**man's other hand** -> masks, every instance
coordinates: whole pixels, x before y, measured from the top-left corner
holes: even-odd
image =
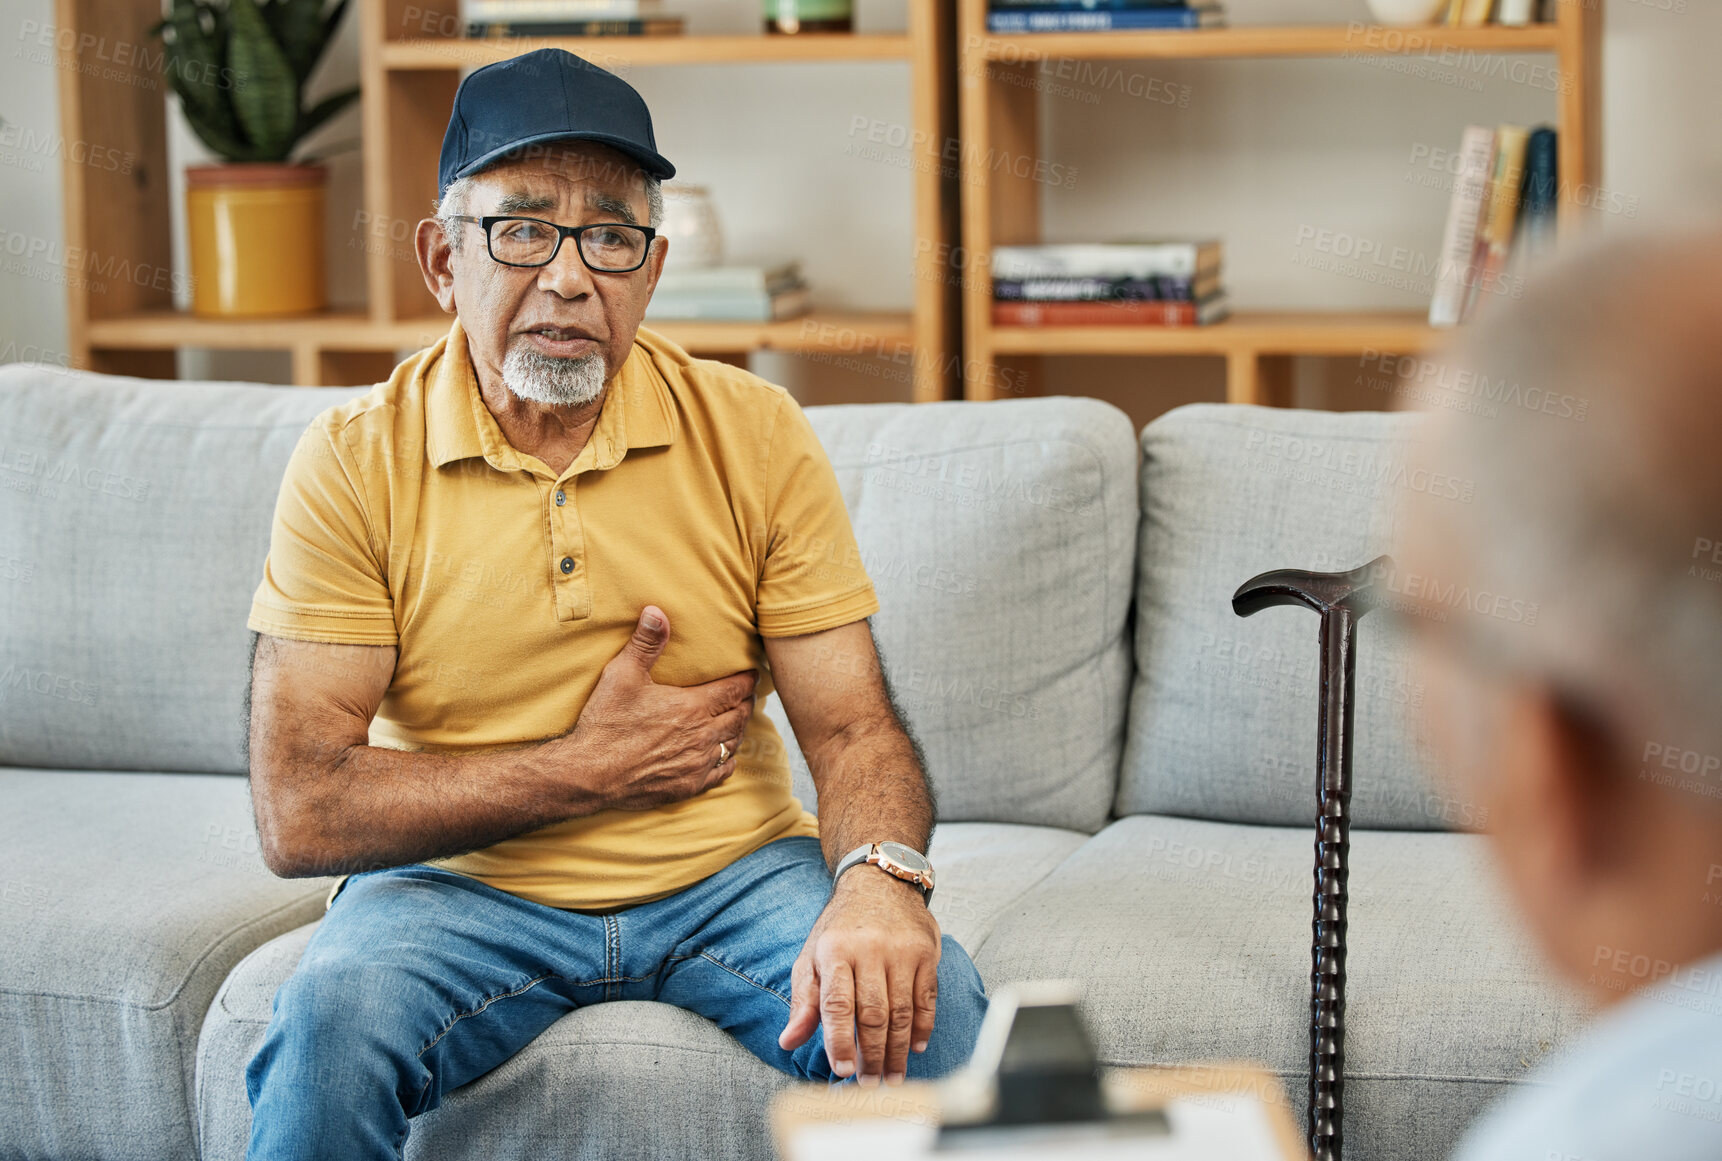
[[[940,928],[925,904],[920,888],[871,866],[858,866],[843,874],[793,966],[791,1012],[778,1044],[789,1051],[805,1042],[823,1021],[825,1050],[834,1072],[843,1077],[858,1073],[860,1084],[900,1083],[905,1076],[910,1051],[925,1051],[934,1025],[941,943]]]
[[[724,781],[736,769],[737,755],[752,712],[757,671],[751,669],[690,687],[655,683],[650,671],[670,639],[668,616],[655,605],[644,606],[631,639],[604,669],[573,730],[562,740],[600,770],[593,788],[608,808],[643,810],[692,797]],[[727,746],[728,758],[719,763],[720,744]]]

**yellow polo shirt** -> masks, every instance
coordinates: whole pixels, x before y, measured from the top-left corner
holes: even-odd
[[[629,640],[643,605],[658,604],[670,617],[671,639],[652,671],[656,681],[685,687],[754,667],[760,671],[755,707],[735,771],[724,783],[693,798],[644,811],[609,810],[565,821],[436,864],[534,901],[562,908],[609,910],[671,895],[778,837],[817,834],[817,821],[792,794],[786,747],[759,705],[773,687],[762,638],[812,633],[861,620],[879,609],[831,466],[801,408],[786,391],[741,368],[698,358],[644,326],[609,389],[587,445],[560,475],[509,444],[480,396],[458,320],[445,338],[401,363],[386,383],[317,417],[293,453],[280,491],[265,570],[247,624],[258,633],[307,641],[397,646],[397,668],[370,731],[370,744],[407,750],[467,752],[549,738],[571,729],[605,666]]]

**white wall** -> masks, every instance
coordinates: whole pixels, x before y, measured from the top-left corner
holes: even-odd
[[[1239,307],[1422,307],[1423,288],[1397,289],[1303,265],[1321,229],[1426,254],[1438,247],[1447,195],[1417,182],[1414,148],[1451,148],[1466,122],[1550,120],[1556,110],[1536,56],[1517,61],[1484,57],[1453,64],[1414,60],[1425,76],[1367,60],[1172,62],[1117,62],[1124,79],[1044,75],[1042,153],[1076,177],[1044,191],[1045,235],[1050,240],[1184,233],[1216,234],[1227,242],[1227,280]],[[855,118],[908,123],[907,66],[879,64],[634,69],[628,76],[653,108],[661,148],[686,179],[711,186],[735,257],[799,254],[821,306],[904,309],[910,300],[911,206],[908,173],[894,164],[853,155]],[[1599,214],[1607,226],[1659,220],[1715,205],[1722,191],[1722,137],[1709,130],[1722,90],[1713,47],[1722,42],[1722,7],[1699,0],[1606,0],[1604,201],[1621,212]],[[64,293],[40,263],[21,263],[11,251],[33,239],[61,237],[59,160],[0,143],[0,358],[57,357],[64,347]],[[1221,393],[1216,361],[1050,359],[1047,389],[1103,395],[1143,420],[1168,404]],[[52,0],[0,0],[0,116],[39,137],[57,130],[57,75],[21,54],[30,22],[51,22]],[[900,367],[865,376],[791,357],[756,358],[755,369],[789,384],[806,400],[907,397],[908,385]],[[334,157],[328,243],[333,297],[350,304],[363,293],[350,227],[360,199],[357,153]],[[1364,0],[1229,0],[1233,23],[1362,20]],[[697,33],[752,29],[758,0],[668,0]],[[285,379],[284,358],[232,357],[187,359],[186,372]],[[1343,376],[1316,364],[1299,369],[1304,402],[1369,405],[1343,396]],[[318,83],[329,89],[357,78],[356,23],[350,17]],[[865,29],[902,28],[904,0],[860,0],[859,19]],[[174,172],[201,152],[175,116],[171,144]],[[324,143],[357,135],[355,111],[324,131]],[[1188,98],[1172,105],[1129,93],[1169,89]]]

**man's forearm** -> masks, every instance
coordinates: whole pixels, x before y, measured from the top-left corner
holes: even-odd
[[[525,746],[460,755],[402,751],[357,744],[324,761],[299,756],[293,792],[278,803],[256,796],[261,834],[267,835],[271,868],[286,876],[337,874],[422,861],[471,851],[566,819],[594,813],[605,806],[598,793],[578,788],[582,780],[569,778],[570,744],[561,738]]]
[[[855,846],[876,841],[897,841],[925,853],[934,822],[931,795],[911,741],[894,714],[850,727],[809,760],[818,783],[818,812],[822,851],[830,869]]]

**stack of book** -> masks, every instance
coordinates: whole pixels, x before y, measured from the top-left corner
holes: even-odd
[[[1519,26],[1550,18],[1541,10],[1544,0],[1449,0],[1440,21],[1453,27],[1475,27],[1494,22],[1502,25]],[[1548,7],[1552,10],[1553,2],[1549,0]]]
[[[988,31],[996,33],[1052,32],[1206,28],[1225,25],[1225,17],[1218,0],[989,0]]]
[[[1558,185],[1557,131],[1546,126],[1532,130],[1505,124],[1497,128],[1470,126],[1462,137],[1429,316],[1432,326],[1454,326],[1466,320],[1491,295],[1516,296],[1522,268],[1539,260],[1553,249]]]
[[[662,12],[660,0],[461,0],[461,15],[468,37],[534,36],[675,35],[683,31],[683,17]]]
[[[1108,243],[995,247],[992,253],[993,321],[995,326],[1145,325],[1174,326],[1206,325],[1225,317],[1230,307],[1220,283],[1222,244],[1211,240],[1151,240]]]
[[[665,269],[648,304],[644,317],[649,321],[656,319],[718,321],[771,321],[797,317],[810,310],[809,291],[801,277],[798,262],[792,260],[769,265],[737,265]]]

